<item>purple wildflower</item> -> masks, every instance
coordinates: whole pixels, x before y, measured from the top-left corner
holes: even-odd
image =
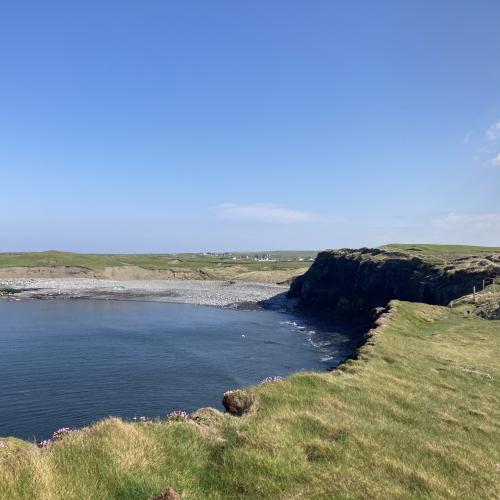
[[[188,413],[184,411],[173,411],[169,413],[168,418],[170,420],[187,420],[189,417]]]
[[[57,430],[53,433],[52,440],[54,441],[59,439],[65,435],[71,432],[71,429],[67,427],[64,427]]]
[[[6,445],[6,443],[2,441],[0,441],[0,448],[4,448]]]
[[[260,384],[264,384],[270,382],[280,382],[285,380],[284,377],[280,376],[274,376],[270,377],[267,377],[260,382]]]
[[[43,440],[39,444],[40,447],[47,447],[51,445],[55,441],[60,439],[65,435],[66,435],[73,431],[68,427],[64,427],[57,430],[53,433],[52,438]]]

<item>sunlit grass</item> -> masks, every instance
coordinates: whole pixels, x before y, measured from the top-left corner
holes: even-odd
[[[248,271],[259,270],[278,270],[301,269],[308,268],[311,262],[295,260],[299,258],[315,256],[315,252],[275,252],[276,261],[254,261],[250,259],[237,260],[227,257],[208,256],[199,254],[87,254],[53,251],[45,252],[7,253],[0,253],[0,268],[11,267],[45,267],[70,266],[96,270],[108,267],[137,266],[146,269],[190,269],[244,266]],[[244,254],[234,254],[240,256]]]
[[[425,253],[430,253],[435,254],[439,253],[463,255],[498,252],[500,251],[500,247],[491,247],[472,245],[456,245],[434,244],[411,244],[396,243],[392,244],[383,245],[383,248],[389,248],[418,251]]]

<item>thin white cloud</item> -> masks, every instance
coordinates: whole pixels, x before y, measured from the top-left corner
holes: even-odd
[[[500,152],[496,157],[490,160],[490,164],[495,167],[500,167]]]
[[[474,137],[475,133],[474,131],[468,131],[464,136],[462,140],[462,143],[465,145],[469,144],[469,143],[473,137]]]
[[[483,166],[493,165],[494,166],[500,166],[500,160],[498,156],[492,159],[491,158],[493,154],[496,154],[497,144],[500,139],[500,121],[496,121],[495,123],[492,123],[486,131],[483,138],[478,145],[474,154],[472,157],[472,161],[483,164]],[[469,132],[464,136],[463,141],[464,144],[468,144],[472,139],[473,135]]]
[[[227,203],[222,203],[216,206],[216,210],[219,215],[224,218],[229,219],[283,224],[306,223],[327,220],[337,222],[343,220],[339,217],[323,216],[313,212],[298,210],[269,203],[251,203],[247,204]]]
[[[432,224],[436,227],[446,229],[462,229],[468,231],[500,230],[500,213],[496,212],[476,213],[456,213],[452,212],[447,214],[435,217],[432,221]]]
[[[486,136],[489,141],[494,141],[500,138],[500,121],[497,121],[497,122],[491,125],[486,132]]]

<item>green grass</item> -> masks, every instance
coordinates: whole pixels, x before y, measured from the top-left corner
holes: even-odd
[[[496,253],[500,252],[500,247],[470,246],[472,245],[450,245],[428,244],[402,244],[397,243],[384,245],[380,248],[394,250],[400,250],[414,254],[424,256],[453,256],[457,257]]]
[[[11,267],[45,267],[68,266],[81,267],[94,270],[101,269],[105,267],[137,266],[147,269],[192,269],[243,266],[251,270],[283,270],[304,268],[309,266],[310,262],[295,259],[312,257],[315,252],[270,252],[271,258],[276,258],[277,262],[271,262],[244,260],[234,260],[230,257],[207,256],[200,254],[85,254],[55,251],[18,253],[0,253],[0,268]],[[247,254],[235,253],[234,257]],[[248,255],[255,255],[251,251]]]
[[[396,244],[383,245],[380,249],[391,250],[398,250],[407,254],[411,257],[417,257],[431,264],[441,266],[451,264],[461,266],[467,261],[473,262],[492,255],[498,256],[500,253],[500,247],[489,247],[465,245],[447,245],[425,244]]]
[[[214,416],[203,424],[188,422],[136,424],[110,419],[73,433],[45,450],[15,439],[0,450],[0,499],[146,499],[170,485],[186,499],[249,498],[298,498],[317,499],[346,498],[498,498],[500,494],[500,323],[462,315],[459,310],[412,303],[394,302],[391,318],[361,350],[359,359],[348,361],[336,372],[295,374],[283,382],[266,384],[253,389],[257,402],[255,411],[246,417]]]

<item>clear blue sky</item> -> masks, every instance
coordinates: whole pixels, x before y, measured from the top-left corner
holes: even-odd
[[[0,13],[0,251],[57,249],[104,252],[150,252],[262,249],[292,249],[371,245],[400,241],[500,244],[500,4],[499,0],[351,1],[145,1],[3,2]]]

